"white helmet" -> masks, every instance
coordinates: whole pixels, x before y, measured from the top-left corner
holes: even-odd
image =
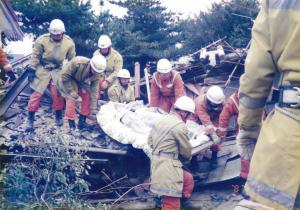
[[[160,59],[157,64],[157,71],[161,73],[168,73],[172,70],[172,66],[169,60],[164,58],[162,59]]]
[[[192,113],[196,112],[195,111],[195,105],[194,101],[190,98],[186,96],[182,96],[180,97],[176,100],[176,101],[174,105],[175,108],[185,111]]]
[[[65,27],[63,22],[59,19],[53,19],[50,24],[49,29],[48,29],[51,34],[57,35],[61,34],[65,32]]]
[[[107,64],[106,60],[104,56],[98,54],[98,55],[93,56],[90,60],[90,64],[94,71],[98,73],[101,73],[105,71]]]
[[[225,100],[225,96],[223,90],[218,86],[211,86],[208,90],[206,94],[208,100],[213,103],[216,104],[222,104]]]
[[[118,71],[120,72],[117,73],[117,77],[120,78],[130,79],[130,72],[126,69],[122,69]]]
[[[101,35],[98,40],[98,47],[101,48],[107,48],[111,46],[112,45],[111,38],[110,40],[109,36],[105,35]]]

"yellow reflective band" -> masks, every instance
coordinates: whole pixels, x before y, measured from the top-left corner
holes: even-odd
[[[277,203],[287,208],[288,209],[293,209],[293,207],[295,203],[296,198],[292,196],[286,192],[281,191],[275,188],[269,186],[252,178],[253,177],[248,177],[246,185],[254,192],[259,195],[273,202],[273,203]]]

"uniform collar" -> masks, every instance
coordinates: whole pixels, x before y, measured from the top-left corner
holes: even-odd
[[[183,121],[180,115],[174,111],[171,111],[169,114],[176,117],[177,118],[181,121],[183,122]]]

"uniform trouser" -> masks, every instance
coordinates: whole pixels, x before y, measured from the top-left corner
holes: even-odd
[[[89,91],[83,92],[81,88],[80,87],[78,93],[82,100],[81,105],[80,114],[84,116],[88,116],[90,113],[90,93]],[[77,119],[76,108],[76,102],[75,100],[68,97],[66,97],[66,108],[65,115],[68,120],[75,120]]]
[[[56,88],[53,84],[52,79],[49,85],[52,99],[52,106],[55,111],[62,110],[64,105],[64,99],[58,92]],[[36,91],[34,91],[31,95],[28,104],[28,111],[31,112],[36,112],[38,109],[40,105],[40,101],[42,100],[43,96],[44,95]]]
[[[240,177],[244,179],[247,179],[249,171],[250,163],[250,161],[248,160],[246,160],[241,157],[241,166]]]
[[[190,198],[192,194],[194,186],[194,182],[192,174],[184,170],[183,171],[183,186],[182,197],[185,198]],[[164,196],[163,199],[163,203],[162,210],[179,210],[180,208],[180,198],[178,197]]]
[[[249,194],[252,200],[274,208],[277,210],[288,209],[300,209],[300,195],[299,191],[300,185],[300,120],[298,121],[276,110],[269,115],[263,124],[251,161],[249,175],[245,187],[246,192]],[[296,116],[300,117],[300,109],[290,109]]]

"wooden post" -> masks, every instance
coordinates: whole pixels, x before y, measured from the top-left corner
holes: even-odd
[[[139,62],[135,62],[134,67],[134,73],[135,89],[135,98],[140,98],[140,66]]]
[[[149,66],[146,66],[146,68],[144,70],[145,79],[147,91],[148,103],[149,105],[150,103],[150,93],[151,95],[150,91],[150,87],[149,74],[148,69],[149,71]]]

